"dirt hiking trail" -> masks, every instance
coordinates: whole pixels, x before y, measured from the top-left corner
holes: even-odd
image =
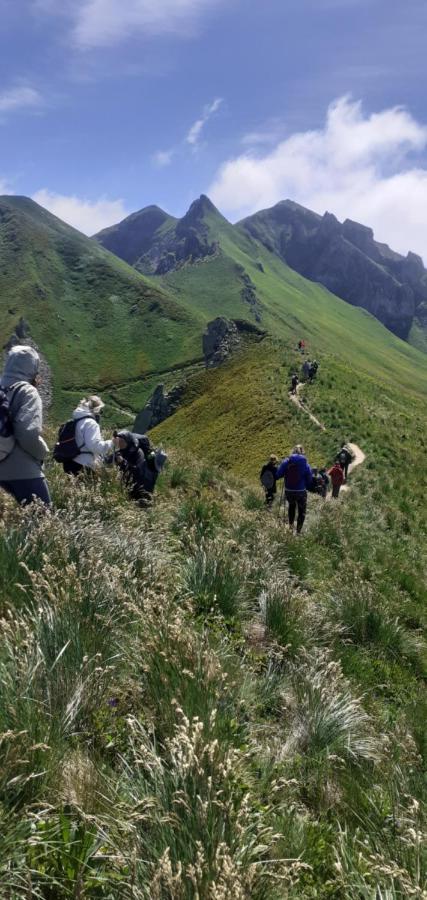
[[[305,384],[304,382],[300,382],[297,386],[295,395],[289,391],[289,398],[291,402],[303,411],[322,431],[326,431],[325,425],[318,420],[307,408],[304,403],[300,398],[299,395]]]
[[[348,475],[352,474],[352,471],[364,462],[366,458],[366,456],[359,446],[357,444],[348,442],[346,446],[347,446],[353,455],[353,460],[350,464],[348,470]],[[341,488],[340,493],[349,491],[351,487],[347,484],[343,484]]]
[[[326,426],[310,412],[303,401],[299,396],[306,383],[301,381],[296,388],[296,393],[289,392],[289,398],[292,403],[304,412],[317,427],[319,427],[322,431],[326,431]],[[348,468],[348,475],[350,475],[354,469],[363,463],[366,457],[364,453],[358,445],[354,443],[348,443],[347,445],[353,456],[354,457]],[[343,484],[340,492],[348,492],[350,489],[349,485]]]

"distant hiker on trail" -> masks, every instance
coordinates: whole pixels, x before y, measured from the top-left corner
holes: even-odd
[[[312,478],[312,472],[310,467],[304,454],[304,448],[300,445],[296,445],[293,450],[291,455],[282,461],[277,469],[276,480],[284,477],[285,485],[285,496],[288,503],[288,517],[289,527],[292,532],[295,519],[296,510],[298,507],[297,530],[298,535],[301,532],[305,518],[307,502],[307,489],[311,488]]]
[[[49,451],[42,437],[42,401],[37,388],[40,383],[39,371],[40,360],[36,351],[29,346],[17,345],[10,350],[0,382],[0,487],[13,496],[18,503],[26,504],[38,498],[48,507],[51,502],[47,483],[42,469],[44,460]]]
[[[298,341],[297,347],[300,352],[304,353],[305,349],[305,342],[303,339]]]
[[[326,499],[328,491],[330,480],[327,473],[326,467],[322,467],[319,471],[319,475],[322,480],[320,495],[325,499]]]
[[[318,368],[318,364],[316,360],[310,364],[309,373],[309,381],[312,382],[315,378],[317,374]]]
[[[167,459],[166,454],[161,450],[155,451],[151,446],[149,439],[144,435],[140,435],[127,431],[121,431],[114,434],[114,444],[116,451],[115,461],[122,473],[124,482],[128,489],[130,499],[137,501],[143,506],[150,505],[158,477]]]
[[[326,497],[329,483],[329,479],[325,468],[319,470],[316,468],[312,468],[312,480],[311,487],[308,489],[313,493],[315,493],[324,498]]]
[[[309,360],[305,360],[302,367],[302,371],[304,379],[309,379],[311,364]]]
[[[340,464],[338,457],[333,466],[329,469],[328,474],[330,477],[332,484],[332,498],[339,498],[340,489],[344,481],[344,473],[343,469]]]
[[[349,451],[344,441],[338,455],[338,459],[341,466],[344,472],[344,481],[347,482],[348,473],[348,469],[350,464],[354,458],[353,454]]]
[[[297,393],[297,387],[299,383],[299,379],[296,373],[295,372],[292,376],[291,381],[291,389],[290,391],[293,396]]]
[[[99,467],[107,455],[113,451],[114,445],[112,440],[103,440],[99,423],[100,417],[104,404],[98,396],[93,395],[81,400],[78,406],[74,411],[72,419],[67,422],[59,428],[58,440],[54,448],[53,454],[55,459],[62,464],[65,472],[75,476],[87,469],[93,470]]]
[[[260,474],[260,480],[264,489],[266,505],[271,506],[277,491],[276,480],[276,476],[278,463],[278,459],[276,455],[272,454],[270,457],[269,462],[262,467]]]

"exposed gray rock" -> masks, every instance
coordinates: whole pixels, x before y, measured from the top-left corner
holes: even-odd
[[[307,278],[319,282],[340,297],[354,305],[364,307],[400,337],[407,338],[414,318],[422,319],[427,301],[427,272],[417,254],[410,253],[405,257],[393,251],[385,244],[375,241],[372,229],[348,219],[341,224],[334,215],[327,212],[321,216],[291,201],[287,200],[242,221],[239,225],[271,251],[280,255],[286,263]]]
[[[262,307],[256,293],[256,287],[248,273],[247,274],[242,266],[241,268],[241,279],[242,283],[241,296],[244,302],[248,304],[250,310],[254,317],[256,322],[261,322],[261,315]]]
[[[237,349],[240,344],[239,332],[236,323],[223,317],[219,317],[208,324],[207,329],[203,336],[203,353],[205,357],[205,364],[209,368],[218,366],[226,360],[233,351]]]
[[[169,392],[165,392],[164,385],[160,383],[155,389],[152,395],[143,409],[137,416],[135,420],[134,429],[135,433],[142,434],[159,424],[174,413],[179,406],[185,388],[185,384],[180,384],[173,387]]]

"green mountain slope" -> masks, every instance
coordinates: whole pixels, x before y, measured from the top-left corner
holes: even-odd
[[[102,390],[111,406],[111,423],[123,409],[123,422],[128,424],[159,380],[176,380],[176,366],[191,373],[191,364],[202,356],[202,335],[208,321],[220,315],[257,322],[289,352],[298,338],[305,337],[311,356],[333,355],[353,369],[356,382],[360,372],[372,378],[422,392],[427,364],[425,356],[394,336],[369,314],[348,304],[289,268],[282,260],[242,230],[235,229],[204,196],[194,203],[183,220],[176,222],[158,210],[153,213],[159,241],[163,227],[169,255],[175,241],[175,265],[161,276],[147,278],[26,198],[7,197],[0,200],[0,334],[4,345],[22,316],[27,322],[32,336],[52,367],[55,391],[54,415],[64,414],[84,390]],[[182,250],[187,255],[177,263],[176,254]]]
[[[52,366],[56,407],[66,404],[62,390],[76,386],[101,390],[104,384],[135,377],[148,370],[162,368],[201,354],[195,325],[190,314],[158,285],[151,284],[132,268],[28,199],[19,197],[2,197],[0,201],[0,337],[3,346],[23,316],[31,335]]]
[[[237,256],[242,253],[258,263],[258,270],[267,263],[266,275],[272,267],[286,291],[288,280],[284,270],[277,267],[277,259],[313,282],[323,286],[352,305],[366,309],[395,334],[423,350],[426,346],[427,273],[420,257],[412,253],[404,257],[374,239],[372,230],[348,219],[342,224],[328,212],[322,217],[291,201],[281,202],[271,209],[261,211],[233,226],[223,217],[206,196],[202,195],[180,220],[174,219],[156,207],[147,207],[96,236],[100,243],[144,273],[159,276],[176,273],[189,266],[186,288],[188,293],[194,276],[194,293],[198,287],[194,264],[211,261],[224,253],[237,262]],[[235,276],[239,282],[238,288],[256,316],[260,311],[248,273],[237,270]],[[217,288],[232,301],[234,294],[229,273],[226,288],[219,279]],[[245,260],[239,259],[239,265],[245,266]]]

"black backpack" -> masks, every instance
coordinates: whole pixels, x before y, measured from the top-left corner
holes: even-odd
[[[58,439],[53,449],[53,457],[56,461],[61,463],[70,461],[80,454],[83,448],[78,446],[75,434],[77,424],[85,419],[92,418],[94,416],[83,416],[77,420],[72,419],[61,425],[58,432]]]
[[[8,390],[0,389],[0,462],[5,461],[14,448],[15,443],[13,422],[10,409],[11,399],[15,393],[24,382],[20,382]]]

